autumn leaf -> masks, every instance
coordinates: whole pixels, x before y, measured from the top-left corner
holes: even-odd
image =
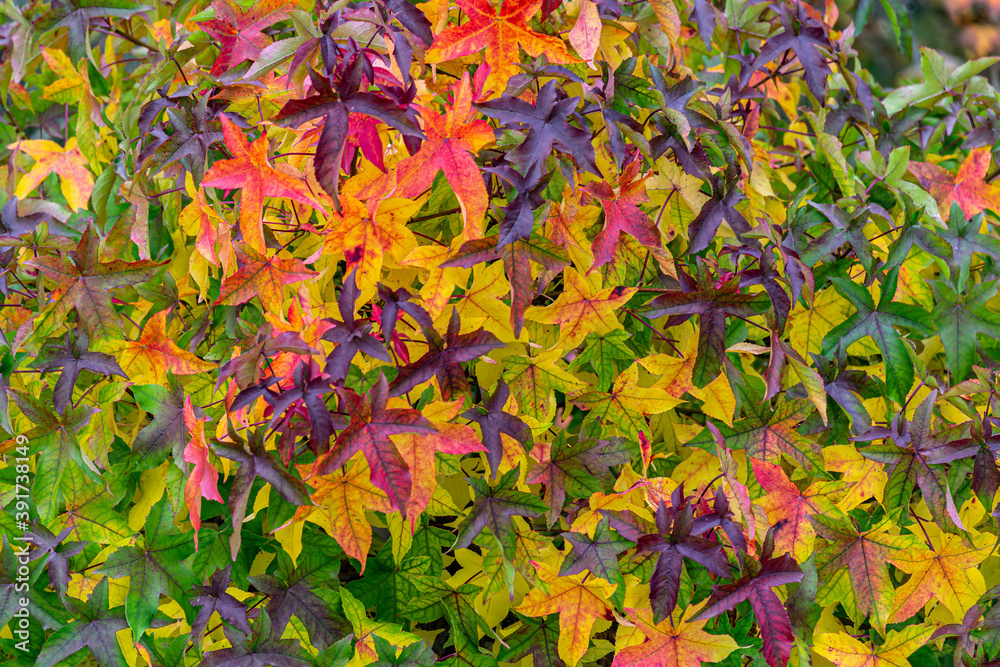
[[[237,125],[223,114],[222,124],[225,143],[233,158],[216,162],[201,181],[201,187],[214,187],[228,190],[241,189],[242,195],[240,202],[239,227],[245,243],[260,254],[266,252],[262,218],[265,197],[280,197],[290,199],[319,210],[324,210],[323,204],[317,200],[304,181],[272,167],[267,158],[268,142],[266,130],[251,144]]]
[[[645,638],[644,642],[624,648],[613,658],[612,667],[698,667],[707,662],[721,662],[739,647],[731,637],[704,632],[706,621],[665,619],[656,625],[649,612],[641,609],[626,609],[629,615]]]
[[[503,345],[494,335],[481,329],[465,334],[461,334],[461,322],[457,310],[453,308],[446,335],[442,337],[433,329],[424,327],[424,333],[427,337],[428,351],[418,359],[400,368],[399,372],[391,386],[391,396],[399,396],[436,376],[443,398],[449,400],[469,392],[469,386],[460,363],[472,361]]]
[[[279,310],[284,300],[284,285],[306,280],[317,275],[314,271],[307,269],[301,261],[296,259],[283,259],[276,256],[268,257],[257,252],[252,246],[242,243],[235,243],[238,271],[224,280],[215,303],[217,305],[239,305],[257,296],[266,311]]]
[[[887,565],[890,558],[900,550],[908,551],[917,547],[917,536],[890,533],[892,522],[888,517],[863,530],[847,515],[829,511],[810,516],[816,531],[827,543],[816,550],[816,566],[818,575],[824,583],[818,596],[823,600],[842,599],[847,595],[851,595],[859,611],[869,617],[876,628],[883,631],[893,607],[895,589]],[[848,575],[848,582],[843,582],[844,569]]]
[[[96,373],[127,377],[112,356],[104,353],[89,351],[89,341],[84,331],[77,335],[67,334],[60,345],[50,340],[43,346],[37,358],[31,365],[44,372],[58,369],[62,370],[53,388],[53,402],[57,411],[62,412],[70,402],[81,371],[86,370]]]
[[[459,202],[464,223],[464,237],[469,240],[482,237],[482,224],[489,202],[487,191],[478,167],[472,156],[485,146],[494,141],[494,133],[489,124],[481,120],[472,120],[472,93],[469,78],[466,74],[455,88],[452,105],[443,115],[426,108],[421,114],[427,138],[416,154],[400,162],[397,167],[397,186],[394,195],[401,198],[414,198],[428,188],[439,171],[443,171]]]
[[[437,486],[436,453],[460,455],[487,450],[470,426],[450,423],[458,414],[464,401],[459,400],[449,403],[439,403],[424,413],[438,431],[430,434],[402,433],[392,438],[411,475],[412,485],[407,514],[413,527],[418,526],[419,516],[427,507]]]
[[[810,520],[816,516],[823,516],[832,512],[834,498],[841,490],[842,485],[838,482],[818,481],[801,491],[788,478],[778,465],[752,459],[752,466],[755,478],[767,493],[755,502],[767,513],[768,519],[774,527],[774,552],[779,555],[789,553],[798,562],[805,561],[814,550],[815,530]]]
[[[713,586],[711,595],[695,620],[708,619],[735,607],[739,603],[748,600],[758,620],[763,641],[763,653],[769,667],[780,667],[788,663],[793,638],[788,614],[780,599],[771,589],[775,587],[802,581],[804,574],[794,560],[786,554],[778,558],[772,558],[765,554],[759,571],[754,575],[747,575],[731,584]]]
[[[62,293],[57,295],[50,310],[36,321],[36,330],[49,331],[59,322],[64,321],[70,309],[74,308],[92,340],[121,337],[121,320],[112,306],[110,290],[151,280],[160,264],[147,260],[136,262],[127,262],[120,259],[104,262],[99,259],[100,240],[93,226],[88,226],[76,247],[69,255],[69,260],[48,256],[37,257],[29,263],[62,287]]]
[[[608,518],[604,517],[599,523],[593,535],[570,532],[562,533],[563,537],[571,546],[571,550],[565,557],[559,572],[559,576],[575,575],[587,570],[593,575],[617,586],[610,597],[620,602],[624,600],[625,585],[618,558],[620,553],[634,546],[634,543],[612,532]]]
[[[620,235],[627,233],[646,246],[659,247],[661,242],[659,232],[647,214],[640,209],[637,204],[646,202],[648,198],[645,191],[645,182],[649,175],[640,178],[641,162],[637,160],[626,165],[619,176],[615,186],[603,182],[589,184],[584,191],[593,198],[600,201],[605,214],[605,224],[593,241],[594,264],[592,270],[599,268],[611,261],[618,246]]]
[[[32,192],[53,172],[59,176],[62,193],[71,211],[86,208],[94,187],[94,179],[88,169],[86,160],[82,154],[75,137],[69,139],[63,148],[50,140],[25,140],[9,145],[8,149],[22,151],[31,157],[35,162],[30,171],[18,180],[14,195],[22,199]]]
[[[504,359],[504,378],[518,402],[520,413],[531,417],[541,423],[551,423],[556,413],[556,391],[565,394],[572,394],[585,388],[585,384],[559,365],[558,361],[562,355],[558,349],[544,352],[534,357],[508,357]]]
[[[865,441],[885,439],[891,441],[881,445],[873,445],[861,450],[862,456],[884,464],[888,477],[883,493],[885,502],[903,517],[908,517],[910,513],[909,503],[914,487],[919,488],[934,521],[946,532],[959,533],[965,529],[955,504],[943,464],[975,455],[977,445],[959,440],[949,442],[932,432],[932,416],[938,392],[932,391],[917,407],[911,420],[900,423],[898,416],[888,427],[875,427],[855,439]]]
[[[560,93],[553,80],[541,87],[533,104],[517,97],[505,95],[500,98],[479,103],[475,107],[485,115],[498,120],[506,126],[527,126],[528,133],[521,145],[507,154],[507,159],[526,173],[533,166],[544,162],[555,147],[572,155],[580,167],[596,175],[600,173],[596,166],[594,148],[587,132],[569,123],[569,117],[579,102],[578,98],[569,98]]]
[[[360,396],[352,390],[341,390],[350,424],[338,435],[329,452],[315,462],[314,474],[325,475],[347,463],[357,451],[362,451],[371,469],[371,482],[387,494],[391,507],[405,512],[412,485],[412,477],[406,464],[389,435],[413,432],[427,434],[435,432],[434,426],[416,410],[408,408],[387,408],[389,389],[385,377],[381,375],[368,395]]]
[[[440,63],[483,51],[489,73],[483,83],[484,89],[495,94],[503,93],[509,79],[519,71],[517,65],[520,60],[519,48],[523,48],[528,54],[534,57],[544,54],[550,63],[568,63],[577,61],[569,53],[561,39],[535,32],[527,24],[538,12],[544,0],[515,0],[505,3],[498,11],[486,0],[455,0],[468,19],[461,25],[447,28],[437,36],[427,54],[428,63]]]
[[[798,432],[797,427],[808,415],[812,408],[811,403],[800,398],[790,402],[780,398],[772,409],[767,402],[760,402],[758,393],[741,387],[740,391],[746,410],[746,417],[734,423],[732,428],[724,425],[718,426],[727,447],[745,450],[748,457],[778,465],[782,454],[807,470],[818,470],[823,468],[822,450],[817,442]]]
[[[889,559],[890,563],[911,576],[903,585],[896,590],[894,609],[889,619],[891,623],[907,620],[923,608],[929,602],[936,599],[957,619],[961,618],[967,609],[976,603],[982,592],[977,568],[992,552],[995,540],[990,534],[981,534],[967,538],[958,535],[942,534],[936,549],[917,547],[894,554]]]
[[[655,319],[665,315],[676,316],[674,323],[679,324],[695,314],[699,314],[699,332],[697,356],[692,371],[692,381],[696,387],[704,387],[719,375],[722,369],[725,350],[726,316],[737,316],[745,319],[759,313],[765,308],[766,298],[761,294],[745,293],[733,279],[713,281],[709,275],[707,267],[699,261],[695,276],[679,273],[681,290],[664,293],[649,303],[646,316]]]
[[[519,470],[515,468],[499,478],[494,486],[489,486],[484,479],[476,478],[469,478],[469,482],[474,493],[473,505],[460,527],[455,548],[467,548],[476,536],[480,534],[484,528],[489,528],[493,536],[504,550],[508,550],[515,536],[511,523],[513,516],[538,516],[544,513],[547,508],[543,502],[534,495],[514,489]]]
[[[504,453],[502,438],[504,434],[519,442],[525,450],[531,449],[532,435],[530,428],[519,418],[505,411],[505,407],[510,395],[509,387],[501,380],[494,391],[485,401],[482,407],[473,407],[463,412],[461,416],[478,425],[482,434],[482,441],[487,453],[487,460],[494,475],[498,472]]]
[[[545,491],[544,498],[549,507],[547,517],[550,526],[554,524],[562,510],[566,497],[590,497],[603,491],[602,485],[611,479],[611,466],[624,464],[632,459],[632,449],[621,437],[604,440],[581,441],[571,444],[564,437],[559,437],[549,446],[539,447],[531,453],[538,459],[538,464],[531,469],[526,480],[528,484],[543,484]]]
[[[607,599],[612,587],[597,579],[586,580],[586,574],[562,576],[546,563],[535,563],[540,579],[547,586],[547,590],[536,588],[530,591],[515,611],[527,616],[538,617],[558,612],[560,625],[558,652],[561,659],[572,665],[577,664],[586,652],[594,623],[598,618],[608,618],[610,614]]]
[[[192,375],[205,372],[215,368],[214,364],[202,360],[192,353],[181,348],[167,335],[166,325],[167,311],[160,311],[150,317],[137,341],[126,341],[121,344],[117,355],[123,369],[138,384],[166,384],[167,372],[171,371],[175,375]]]
[[[404,223],[419,210],[422,202],[402,199],[380,199],[377,212],[370,211],[346,192],[340,196],[344,212],[331,215],[331,222],[334,226],[327,232],[323,248],[325,253],[336,254],[342,253],[347,262],[347,270],[354,273],[361,291],[367,294],[374,293],[376,284],[380,278],[386,255],[400,260],[416,246],[416,239]]]
[[[615,381],[609,392],[581,392],[572,397],[572,402],[589,411],[588,420],[609,421],[617,426],[623,436],[632,441],[638,441],[641,433],[650,438],[649,428],[645,420],[646,415],[665,412],[678,405],[681,401],[671,397],[662,389],[653,387],[645,388],[639,387],[639,373],[637,365],[633,364],[622,372]]]
[[[296,509],[295,520],[303,519],[319,524],[342,547],[348,556],[358,561],[363,574],[372,540],[372,527],[365,517],[365,510],[387,512],[391,510],[389,500],[384,491],[374,486],[370,480],[371,471],[364,456],[354,456],[346,465],[327,474],[314,476],[305,480],[313,488],[312,499],[315,506],[303,506]]]
[[[671,615],[677,605],[684,558],[688,558],[704,566],[715,576],[730,577],[730,567],[720,544],[693,533],[693,510],[688,498],[683,496],[683,487],[679,487],[672,495],[670,508],[661,498],[656,514],[656,533],[639,537],[636,546],[636,554],[646,554],[659,553],[656,566],[650,578],[650,603],[652,607],[654,621],[659,622]]]
[[[559,345],[564,348],[575,347],[590,333],[605,333],[623,328],[616,315],[619,308],[630,299],[635,292],[635,288],[616,287],[600,288],[600,276],[584,277],[571,268],[564,272],[565,287],[563,293],[548,307],[532,306],[525,311],[525,318],[542,323],[559,325]]]
[[[262,49],[270,44],[272,40],[261,31],[286,17],[286,10],[292,3],[288,0],[268,0],[255,4],[246,11],[233,0],[213,0],[214,18],[203,23],[204,30],[215,39],[220,51],[213,63],[211,70],[212,76],[219,76],[246,60],[256,60]]]
[[[895,667],[910,664],[906,659],[931,638],[934,628],[920,625],[913,625],[902,629],[888,631],[882,644],[877,646],[864,643],[845,633],[823,633],[815,636],[815,651],[821,656],[842,667]]]
[[[958,204],[967,217],[972,217],[985,209],[996,210],[1000,207],[1000,189],[985,181],[991,162],[991,154],[988,148],[976,148],[970,152],[955,175],[934,163],[911,161],[908,168],[917,178],[920,183],[934,198],[943,214],[949,212],[953,202]]]
[[[185,487],[184,497],[194,531],[195,550],[198,551],[198,534],[201,524],[201,502],[202,498],[223,502],[218,490],[218,472],[209,459],[209,451],[205,438],[204,427],[207,417],[197,418],[189,395],[184,402],[184,423],[192,438],[185,448],[183,456],[185,462],[190,463],[194,466],[188,477]]]

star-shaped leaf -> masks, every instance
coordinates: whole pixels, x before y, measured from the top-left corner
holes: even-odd
[[[823,339],[823,350],[824,354],[837,347],[845,349],[853,343],[865,337],[871,337],[882,355],[886,370],[886,385],[889,397],[902,406],[913,383],[913,365],[901,336],[896,330],[896,326],[913,329],[926,336],[933,334],[933,327],[927,314],[920,306],[894,301],[898,283],[898,270],[892,270],[887,277],[877,306],[868,291],[863,286],[841,277],[831,277],[831,281],[840,293],[847,297],[856,309],[856,313],[830,331]]]
[[[176,375],[194,375],[214,369],[216,365],[202,360],[194,354],[179,347],[167,333],[166,326],[167,311],[160,311],[149,318],[138,340],[121,342],[117,355],[123,369],[134,382],[146,384],[166,384],[168,371]]]
[[[397,168],[397,185],[395,196],[403,198],[414,198],[430,186],[438,172],[442,171],[459,201],[465,228],[465,237],[469,240],[482,237],[481,225],[489,203],[488,193],[479,168],[471,156],[494,140],[494,132],[487,122],[473,119],[472,92],[469,78],[466,74],[454,89],[454,101],[443,115],[427,108],[421,112],[427,139],[416,154],[400,162]]]
[[[460,334],[461,322],[457,310],[453,308],[446,335],[442,338],[433,328],[422,327],[428,343],[428,350],[422,357],[402,367],[391,385],[391,396],[400,396],[436,376],[443,397],[446,401],[471,391],[461,363],[472,361],[503,345],[496,336],[482,329],[466,334]]]
[[[598,524],[593,536],[572,532],[562,532],[563,538],[572,545],[571,550],[564,559],[559,572],[560,576],[576,575],[587,569],[591,574],[617,586],[610,598],[620,605],[624,600],[625,586],[618,558],[618,554],[634,546],[634,543],[618,535],[611,530],[608,517],[604,516]]]
[[[79,618],[60,627],[48,637],[34,661],[34,665],[42,667],[56,667],[83,648],[89,648],[99,667],[127,667],[128,664],[117,640],[116,634],[130,626],[125,618],[108,610],[108,578],[103,578],[92,591],[86,604],[74,602],[79,612]]]
[[[505,126],[527,125],[528,133],[521,145],[507,153],[506,159],[525,173],[535,164],[543,165],[554,148],[573,155],[578,167],[596,175],[600,175],[596,165],[594,151],[589,132],[570,124],[567,120],[576,109],[579,99],[567,97],[556,85],[554,81],[549,81],[541,87],[533,104],[509,95],[475,105],[483,114],[496,119]]]
[[[736,607],[741,602],[749,600],[760,627],[760,633],[763,640],[763,653],[769,667],[780,667],[788,664],[793,638],[789,616],[782,602],[771,589],[775,587],[802,581],[804,575],[797,563],[786,554],[778,558],[771,558],[765,553],[760,569],[756,574],[745,576],[731,584],[715,585],[706,605],[695,618],[701,620],[711,618]]]
[[[532,443],[532,434],[530,429],[521,419],[503,411],[510,396],[510,389],[502,379],[492,395],[486,399],[483,407],[478,406],[471,408],[462,414],[462,417],[478,424],[481,430],[489,464],[494,476],[498,470],[503,457],[504,449],[501,434],[505,434],[517,440],[527,451]]]
[[[31,365],[45,372],[63,369],[53,388],[53,400],[57,411],[62,412],[70,401],[81,371],[85,370],[104,375],[116,375],[128,378],[112,356],[104,353],[88,351],[89,341],[84,331],[75,336],[69,332],[61,341],[51,340],[46,342]]]
[[[569,52],[561,39],[536,33],[527,24],[538,12],[544,0],[508,0],[498,10],[486,0],[457,0],[457,4],[467,18],[464,24],[447,28],[436,37],[426,56],[428,63],[440,63],[483,51],[489,71],[482,88],[493,93],[503,93],[511,76],[518,74],[520,58],[519,48],[523,48],[532,58],[544,54],[550,63],[568,63],[578,61]]]
[[[316,276],[316,272],[309,270],[301,260],[273,255],[265,256],[248,244],[236,242],[234,246],[238,269],[234,274],[225,278],[221,286],[215,305],[225,305],[232,306],[244,303],[256,296],[266,312],[280,309],[284,300],[284,286],[309,279]]]
[[[585,574],[565,575],[557,574],[554,568],[544,563],[536,563],[539,576],[548,589],[533,588],[516,609],[518,613],[535,617],[545,617],[553,613],[559,613],[559,627],[558,654],[563,661],[571,665],[579,663],[590,643],[590,637],[594,622],[599,618],[607,618],[611,615],[607,600],[611,587],[598,579],[588,579]]]
[[[648,304],[647,316],[654,319],[667,315],[679,316],[670,320],[670,324],[679,324],[695,314],[700,315],[697,357],[692,372],[692,380],[696,387],[703,388],[718,376],[724,366],[726,321],[726,315],[747,318],[764,312],[770,305],[767,297],[764,293],[749,294],[740,289],[738,278],[717,282],[710,277],[707,267],[699,261],[696,275],[692,278],[682,271],[677,272],[681,282],[681,291],[662,294]]]
[[[575,347],[591,333],[604,333],[623,328],[617,317],[617,311],[636,293],[636,288],[617,287],[599,288],[601,277],[597,274],[586,277],[568,267],[564,272],[564,289],[555,302],[546,307],[532,306],[525,311],[525,318],[544,324],[559,324],[559,345],[565,349]]]
[[[318,459],[314,467],[315,472],[321,475],[328,474],[346,464],[358,451],[362,451],[370,466],[372,484],[386,492],[392,508],[404,512],[409,498],[412,481],[408,468],[389,436],[402,433],[432,433],[436,430],[431,422],[416,410],[408,408],[386,408],[390,390],[383,374],[379,378],[368,395],[363,397],[349,389],[339,389],[351,422],[338,436],[328,454]]]
[[[515,515],[530,517],[541,516],[547,509],[546,504],[534,495],[514,489],[520,469],[516,468],[500,477],[495,486],[490,487],[483,478],[467,478],[474,492],[473,504],[460,526],[455,548],[467,548],[476,536],[480,534],[484,528],[488,528],[506,552],[512,550],[514,534],[510,519]]]
[[[682,402],[668,395],[665,390],[654,387],[638,387],[639,375],[637,364],[633,364],[623,371],[615,380],[609,392],[598,392],[588,391],[572,396],[573,403],[588,411],[587,421],[594,421],[599,424],[608,421],[615,425],[628,440],[636,442],[644,435],[648,440],[651,435],[645,416],[651,414],[658,414],[669,410]]]
[[[22,151],[36,161],[30,171],[19,179],[14,195],[22,199],[35,190],[52,172],[59,176],[62,192],[71,211],[86,208],[89,199],[94,187],[94,179],[87,167],[87,161],[79,149],[76,138],[72,137],[67,142],[65,148],[51,141],[38,139],[22,141],[9,145],[8,149]]]
[[[173,526],[174,515],[168,498],[164,496],[151,509],[146,519],[143,539],[137,545],[119,547],[96,572],[116,578],[126,576],[131,579],[125,601],[125,615],[135,637],[141,637],[151,625],[159,607],[160,594],[166,595],[178,603],[187,612],[191,610],[188,594],[195,585],[194,575],[182,562],[192,551],[193,545],[190,533],[179,533]]]
[[[213,0],[214,18],[202,24],[204,31],[212,36],[219,48],[219,53],[212,63],[211,74],[217,77],[246,60],[256,60],[260,54],[260,50],[273,42],[262,30],[285,18],[287,9],[292,3],[288,0],[264,0],[245,10],[233,0]]]
[[[91,340],[113,338],[121,335],[121,319],[112,307],[110,290],[128,285],[134,285],[151,280],[160,264],[149,260],[130,262],[119,260],[103,262],[99,259],[100,240],[93,226],[88,226],[82,235],[76,249],[69,253],[69,259],[46,256],[39,256],[29,262],[61,288],[49,310],[40,315],[36,321],[36,329],[40,331],[50,330],[64,322],[69,311],[75,309]]]
[[[675,621],[672,617],[655,624],[648,610],[628,609],[630,618],[634,620],[645,639],[643,643],[625,648],[616,654],[611,667],[700,667],[705,663],[720,663],[739,647],[732,637],[704,632],[705,621],[686,619]]]
[[[893,521],[888,517],[863,530],[846,514],[834,511],[810,516],[817,534],[828,543],[816,551],[816,567],[821,586],[817,596],[821,599],[832,600],[844,597],[842,582],[845,570],[848,577],[848,587],[858,610],[869,617],[872,624],[883,632],[893,607],[895,589],[889,574],[888,561],[896,552],[915,548],[920,541],[913,535],[893,535],[890,531]]]
[[[1000,210],[1000,188],[985,181],[991,162],[991,151],[986,147],[971,150],[955,175],[935,164],[924,162],[910,161],[909,170],[917,177],[919,182],[936,200],[941,212],[950,211],[953,202],[959,205],[966,217],[970,218],[987,209],[992,210]]]
[[[661,243],[660,234],[654,223],[646,213],[639,208],[638,204],[648,201],[645,185],[646,177],[640,176],[642,166],[640,160],[635,160],[626,165],[618,177],[616,187],[604,182],[591,183],[585,186],[585,192],[595,199],[600,201],[605,214],[605,224],[593,241],[594,269],[611,262],[619,245],[621,234],[628,234],[646,246],[659,247]]]
[[[324,206],[314,195],[303,180],[276,169],[267,161],[268,143],[266,130],[252,144],[248,142],[241,129],[223,113],[222,124],[225,144],[234,158],[215,162],[202,181],[201,186],[221,188],[228,190],[241,189],[242,197],[240,201],[239,226],[243,239],[251,248],[259,253],[265,253],[265,243],[262,218],[265,197],[280,197],[290,199],[322,211]]]

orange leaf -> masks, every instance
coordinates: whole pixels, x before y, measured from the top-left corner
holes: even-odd
[[[414,198],[429,187],[439,171],[443,171],[459,201],[463,217],[465,237],[470,240],[482,237],[481,227],[489,202],[488,193],[479,167],[470,155],[494,141],[494,131],[485,120],[468,120],[473,114],[471,84],[467,73],[454,90],[454,100],[451,108],[442,115],[425,108],[421,113],[427,138],[417,154],[400,162],[397,171],[396,197]]]
[[[527,24],[541,8],[543,0],[506,0],[497,11],[488,0],[455,0],[458,6],[468,18],[467,23],[445,29],[436,39],[426,54],[427,63],[439,63],[484,51],[486,65],[491,68],[484,84],[484,90],[499,94],[505,91],[508,80],[520,71],[518,65],[521,61],[519,48],[523,48],[533,58],[545,53],[550,63],[570,63],[579,61],[570,54],[560,38],[535,33]]]
[[[805,561],[814,550],[816,531],[809,519],[811,515],[827,513],[832,510],[831,495],[839,491],[843,485],[838,482],[815,482],[801,492],[787,477],[780,466],[757,460],[751,458],[754,475],[768,493],[756,502],[767,514],[769,521],[777,527],[774,536],[774,552],[776,556],[788,553],[799,562]]]
[[[343,210],[341,214],[335,214],[330,218],[336,226],[327,233],[323,250],[325,254],[343,253],[347,263],[347,272],[354,270],[358,286],[363,294],[374,293],[376,284],[380,280],[385,254],[389,254],[400,260],[417,245],[415,238],[404,222],[420,209],[422,202],[414,202],[403,199],[381,199],[378,213],[373,213],[349,194],[342,194],[340,198]]]
[[[912,576],[896,591],[895,602],[896,609],[888,622],[893,623],[906,620],[918,612],[932,599],[939,601],[950,611],[956,620],[960,619],[978,600],[984,591],[982,576],[976,568],[991,554],[995,537],[988,533],[982,533],[967,541],[963,536],[942,533],[940,545],[933,551],[922,548],[897,553],[889,558],[889,562]]]
[[[137,341],[124,341],[118,355],[119,363],[132,381],[138,384],[167,384],[167,370],[176,375],[192,375],[213,369],[216,365],[202,360],[192,353],[181,348],[167,335],[166,328],[167,311],[161,311],[151,316]]]
[[[739,647],[730,636],[708,634],[702,630],[707,621],[690,622],[668,618],[655,626],[652,622],[651,612],[644,610],[626,609],[646,639],[644,643],[622,649],[614,659],[611,667],[701,667],[703,662],[720,662]]]
[[[94,187],[94,179],[86,167],[87,162],[77,145],[76,137],[72,137],[67,141],[64,149],[54,142],[46,140],[27,140],[13,143],[7,147],[12,150],[19,149],[34,159],[35,163],[29,172],[19,180],[14,195],[22,199],[33,191],[53,172],[59,176],[63,195],[72,211],[86,207]]]
[[[425,415],[438,429],[437,433],[426,434],[404,433],[391,438],[397,450],[409,469],[412,480],[412,487],[407,509],[407,515],[413,528],[419,524],[419,516],[427,507],[437,486],[436,453],[459,454],[487,451],[475,432],[470,426],[446,423],[459,414],[463,400],[449,402],[435,402],[425,410]]]
[[[990,147],[982,147],[971,151],[955,176],[938,165],[924,162],[910,162],[909,169],[918,179],[920,183],[937,201],[942,216],[947,218],[953,202],[958,203],[964,213],[971,218],[985,209],[1000,210],[1000,189],[984,180],[991,162]]]
[[[307,269],[300,259],[283,259],[276,257],[265,257],[249,246],[241,243],[236,243],[236,256],[240,267],[236,273],[223,281],[218,298],[214,305],[238,305],[258,296],[265,311],[272,312],[280,310],[283,300],[283,285],[299,282],[317,276],[315,272]]]
[[[235,158],[216,162],[206,174],[201,186],[228,189],[242,188],[242,197],[240,202],[239,225],[245,242],[262,254],[265,248],[261,218],[265,197],[282,197],[294,200],[322,211],[324,205],[315,198],[303,180],[294,177],[271,166],[267,159],[268,144],[266,130],[253,143],[249,143],[241,130],[223,113],[222,121],[225,144]]]
[[[190,519],[195,531],[194,539],[196,552],[198,548],[198,533],[201,524],[200,511],[202,498],[223,502],[217,487],[218,472],[209,460],[208,449],[203,426],[209,417],[196,418],[190,396],[186,396],[183,417],[185,426],[191,435],[191,440],[185,448],[183,455],[184,461],[194,465],[185,485],[185,502],[190,514]]]

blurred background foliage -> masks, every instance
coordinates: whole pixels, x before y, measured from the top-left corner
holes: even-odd
[[[919,75],[919,47],[928,47],[949,55],[957,62],[987,56],[1000,56],[1000,0],[904,0],[903,3],[912,23],[913,39],[913,52],[910,58],[897,48],[891,24],[880,4],[875,2],[869,24],[856,41],[855,45],[861,61],[879,82],[886,86],[897,86],[901,79]],[[836,0],[841,11],[838,27],[842,29],[847,26],[858,4],[858,0]],[[1000,64],[984,73],[996,88],[1000,82]]]

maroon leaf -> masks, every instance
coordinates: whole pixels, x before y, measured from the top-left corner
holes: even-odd
[[[501,436],[502,432],[518,440],[526,450],[530,449],[533,441],[530,428],[520,419],[502,410],[510,395],[510,389],[501,378],[493,395],[485,401],[485,410],[479,406],[471,408],[462,414],[462,417],[479,424],[482,432],[483,443],[487,449],[487,459],[494,475],[496,475],[504,452]]]
[[[461,323],[457,310],[453,309],[446,336],[442,338],[433,328],[422,327],[429,349],[421,358],[400,368],[397,376],[391,386],[390,396],[400,396],[436,375],[444,400],[451,400],[455,394],[470,394],[470,387],[461,363],[471,361],[493,350],[504,346],[495,335],[484,330],[480,329],[468,334],[460,334]]]
[[[413,483],[407,465],[388,436],[403,433],[432,433],[437,430],[419,411],[407,408],[386,409],[389,392],[384,375],[380,374],[378,380],[368,396],[362,397],[350,389],[337,389],[344,401],[346,411],[350,418],[350,423],[338,436],[329,453],[317,460],[314,469],[319,474],[326,474],[344,465],[357,451],[362,451],[370,466],[372,483],[386,492],[392,507],[404,513]]]
[[[729,577],[731,569],[720,544],[691,534],[693,523],[693,509],[679,486],[672,498],[672,507],[668,508],[662,500],[657,510],[656,519],[658,532],[640,537],[636,547],[636,554],[660,553],[650,581],[650,601],[656,624],[669,616],[676,606],[684,558],[688,558],[706,567],[711,573],[721,577]]]
[[[705,620],[732,609],[745,600],[749,600],[758,621],[765,659],[770,667],[783,667],[788,663],[793,638],[789,616],[784,606],[771,588],[802,581],[804,575],[798,565],[787,553],[778,558],[765,560],[757,574],[744,577],[731,584],[715,586],[705,608],[693,620]]]

